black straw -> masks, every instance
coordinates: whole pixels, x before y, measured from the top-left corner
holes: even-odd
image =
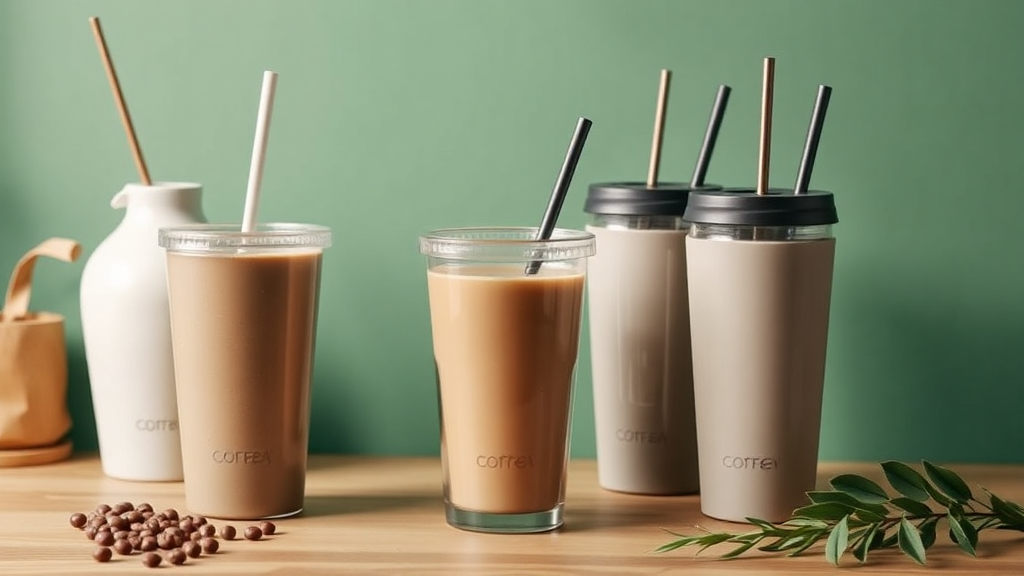
[[[811,120],[794,190],[794,194],[800,195],[807,192],[815,160],[832,89],[829,85],[819,85]]]
[[[730,87],[726,85],[720,85],[713,107],[706,132],[690,182],[691,187],[703,186],[720,128],[731,91]]]
[[[550,238],[553,232],[562,206],[571,183],[572,178],[582,153],[592,122],[584,117],[580,117],[578,121],[564,160],[550,197],[549,202],[536,236],[535,240],[545,240]],[[541,261],[532,261],[527,264],[525,274],[532,275],[537,273],[541,265]]]

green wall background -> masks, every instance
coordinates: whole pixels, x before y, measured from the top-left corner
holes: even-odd
[[[1024,240],[1020,235],[1024,198],[1020,190],[1024,126],[1024,3],[1008,1],[582,1],[178,1],[174,2],[9,0],[0,2],[0,271],[4,277],[22,252],[52,234],[74,237],[91,251],[121,219],[107,201],[135,173],[86,19],[100,15],[154,179],[202,181],[210,220],[240,219],[261,73],[274,68],[280,76],[260,217],[331,225],[336,241],[325,258],[310,449],[324,453],[436,454],[438,435],[423,260],[416,250],[416,235],[438,226],[531,225],[538,221],[577,115],[587,115],[596,122],[559,225],[580,228],[586,183],[645,176],[658,70],[675,70],[662,170],[664,180],[688,178],[716,86],[725,82],[735,89],[708,180],[730,185],[751,184],[755,177],[762,56],[775,55],[777,62],[772,183],[792,184],[817,84],[835,86],[813,185],[836,191],[840,217],[821,449],[823,459],[927,458],[950,461],[1024,461]],[[76,300],[83,259],[73,265],[45,262],[38,267],[33,307],[66,314],[74,437],[79,450],[97,447]],[[572,448],[576,456],[594,455],[589,339],[583,337]]]

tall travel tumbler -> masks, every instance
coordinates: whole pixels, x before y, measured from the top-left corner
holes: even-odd
[[[686,245],[702,513],[715,518],[742,522],[750,516],[770,521],[783,521],[805,501],[805,492],[813,490],[815,483],[835,242],[831,226],[838,221],[832,193],[816,191],[794,196],[791,191],[773,190],[762,196],[750,191],[692,192],[684,218],[692,223]]]

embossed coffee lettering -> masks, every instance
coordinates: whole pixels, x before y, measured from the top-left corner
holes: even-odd
[[[170,432],[178,430],[178,420],[163,420],[137,419],[135,422],[135,428],[138,430],[148,432],[156,432],[165,431]]]
[[[212,457],[215,462],[223,464],[231,464],[254,465],[270,464],[270,456],[268,450],[260,451],[248,451],[244,450],[226,451],[217,450],[212,452]]]
[[[746,469],[775,470],[778,466],[777,459],[773,457],[746,457],[726,455],[722,460],[722,464],[725,468]]]
[[[654,432],[638,430],[618,429],[616,432],[616,437],[620,442],[631,443],[657,444],[666,442],[666,435],[662,432]]]
[[[476,465],[481,468],[504,469],[517,468],[515,469],[533,468],[534,464],[531,455],[523,455],[517,456],[511,455],[493,456],[479,455],[476,460]]]

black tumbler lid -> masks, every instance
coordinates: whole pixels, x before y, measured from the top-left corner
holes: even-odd
[[[682,216],[687,207],[688,198],[691,192],[699,190],[704,191],[722,190],[721,186],[709,184],[694,187],[687,183],[675,183],[671,182],[659,183],[655,188],[648,188],[644,182],[617,182],[615,183],[600,183],[590,185],[584,207],[585,212],[595,214],[618,215],[657,215]]]
[[[766,226],[807,226],[835,224],[838,220],[833,193],[825,191],[811,191],[796,196],[791,189],[770,189],[767,195],[757,195],[754,190],[733,188],[714,191],[694,191],[691,195],[683,218],[689,222],[703,224]]]

